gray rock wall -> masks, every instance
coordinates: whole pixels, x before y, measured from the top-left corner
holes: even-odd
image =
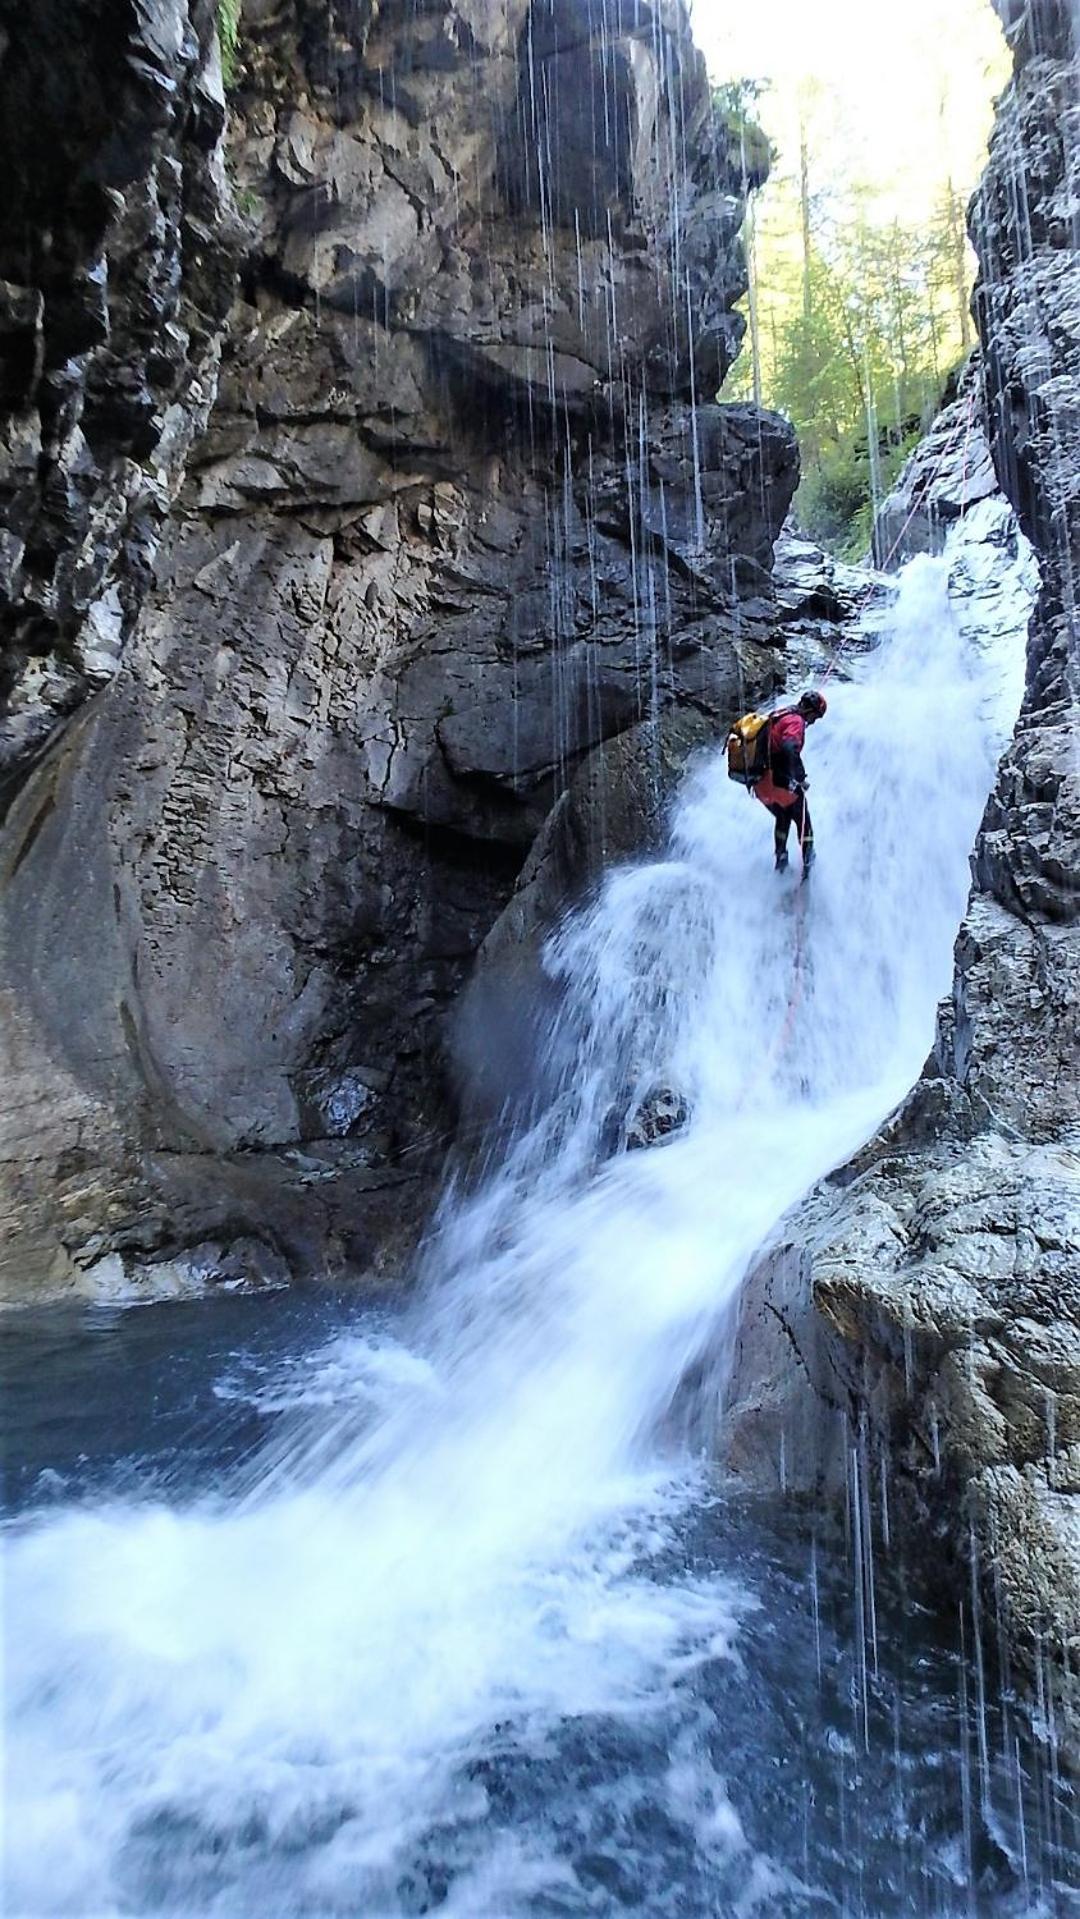
[[[1043,585],[1030,631],[1026,696],[973,852],[973,894],[957,943],[953,996],[941,1007],[933,1056],[905,1107],[860,1156],[815,1195],[747,1289],[727,1446],[743,1470],[776,1456],[779,1427],[790,1417],[801,1440],[802,1484],[836,1481],[857,1434],[888,1459],[907,1551],[957,1593],[968,1591],[970,1554],[1001,1632],[1076,1754],[1080,1752],[1080,1006],[1080,772],[1077,750],[1077,602],[1080,535],[1080,92],[1076,13],[1056,0],[1035,0],[1003,11],[1017,61],[1014,80],[1000,102],[987,171],[970,219],[982,267],[974,301],[985,365],[987,430],[996,470],[1039,557]],[[785,1347],[807,1389],[795,1402],[776,1391],[775,1372]]]
[[[775,676],[771,552],[798,474],[791,430],[773,416],[711,402],[738,343],[743,261],[737,235],[747,182],[678,6],[477,0],[422,9],[247,0],[228,161],[248,241],[209,425],[193,415],[184,481],[120,667],[20,787],[4,830],[0,986],[11,1100],[1,1149],[5,1271],[13,1291],[124,1285],[155,1268],[232,1277],[263,1261],[274,1273],[394,1269],[419,1222],[455,1116],[442,1073],[444,1017],[536,837],[582,761],[611,741],[643,739],[674,706],[713,728]]]
[[[150,579],[161,529],[214,397],[222,324],[232,299],[237,231],[224,165],[225,106],[210,0],[156,0],[154,5],[124,6],[117,0],[35,0],[34,6],[5,5],[0,20],[0,165],[5,183],[0,212],[0,806],[71,714],[115,676]]]
[[[976,349],[963,366],[956,388],[907,460],[875,517],[872,551],[875,564],[886,569],[897,569],[918,552],[941,553],[950,528],[971,506],[1000,492],[989,442],[981,355]]]

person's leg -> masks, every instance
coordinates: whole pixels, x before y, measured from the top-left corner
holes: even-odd
[[[788,864],[787,842],[792,818],[792,809],[776,805],[769,808],[774,820],[774,852],[776,871],[785,871]]]

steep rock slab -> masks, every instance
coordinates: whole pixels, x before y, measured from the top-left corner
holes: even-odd
[[[259,1241],[274,1273],[393,1269],[419,1220],[454,1117],[442,1081],[442,1019],[537,834],[582,758],[682,707],[719,729],[751,680],[771,673],[771,551],[796,480],[796,451],[784,421],[710,400],[737,344],[742,176],[678,6],[542,9],[511,0],[421,11],[249,3],[230,164],[252,240],[212,415],[158,557],[154,589],[119,676],[20,794],[8,831],[4,986],[20,1104],[36,1113],[32,1159],[17,1119],[7,1146],[7,1263],[15,1286],[114,1286],[159,1260],[173,1289],[179,1256],[241,1267]],[[581,120],[608,88],[609,122],[586,152]]]
[[[898,568],[918,552],[940,553],[950,528],[974,504],[1000,492],[986,425],[981,357],[977,351],[966,361],[954,392],[907,460],[875,518],[872,547],[875,564],[883,568]]]

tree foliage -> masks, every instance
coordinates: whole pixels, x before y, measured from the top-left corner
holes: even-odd
[[[240,21],[242,0],[217,0],[217,22],[223,81],[226,87],[232,86],[235,77],[240,35]]]
[[[816,189],[812,133],[802,126],[797,163],[774,177],[747,224],[752,350],[737,363],[728,388],[735,397],[755,397],[789,415],[799,432],[804,476],[795,508],[811,534],[850,555],[866,549],[876,503],[939,404],[946,376],[970,346],[970,268],[961,201],[952,183],[921,221],[881,220],[872,194],[849,182],[842,194]],[[760,87],[739,104],[751,109],[760,97]]]

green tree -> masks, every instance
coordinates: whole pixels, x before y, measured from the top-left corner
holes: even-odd
[[[821,96],[801,98],[796,171],[777,171],[748,222],[750,356],[727,389],[743,398],[752,396],[787,413],[799,432],[804,473],[795,508],[811,534],[852,554],[868,545],[874,511],[911,446],[932,417],[940,398],[944,376],[964,351],[968,261],[956,249],[958,202],[952,191],[930,221],[918,224],[882,218],[875,194],[847,181],[842,192],[816,183],[814,120]]]
[[[240,23],[242,0],[217,0],[217,25],[220,49],[223,81],[226,87],[232,86],[235,78],[240,35]]]

